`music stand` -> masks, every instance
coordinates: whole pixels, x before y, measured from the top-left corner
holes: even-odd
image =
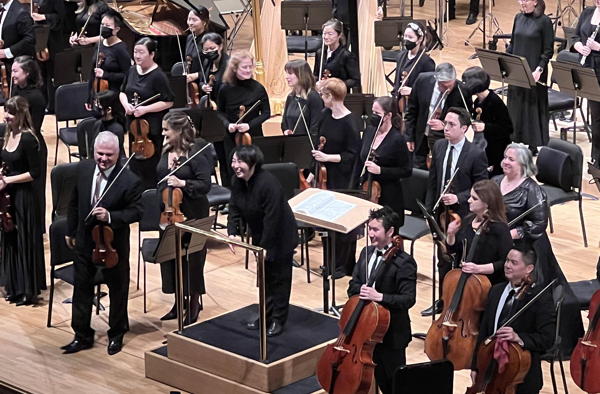
[[[372,106],[375,98],[373,94],[355,93],[350,93],[352,94],[347,94],[344,100],[344,105],[351,111],[353,120],[358,131],[364,131],[365,127],[365,119],[368,119],[372,113]]]
[[[217,111],[211,110],[201,110],[201,119],[200,136],[208,142],[218,142],[223,141],[224,137],[227,132],[223,123],[221,119],[218,115]]]
[[[526,59],[522,57],[510,54],[480,48],[476,48],[476,54],[480,61],[483,69],[489,74],[491,79],[502,83],[503,96],[505,91],[505,84],[512,85],[524,88],[530,88],[536,86],[536,82],[533,78],[532,73]]]
[[[322,26],[327,20],[331,19],[332,11],[332,5],[331,1],[323,0],[286,0],[281,2],[281,29],[286,30],[303,30],[305,48],[304,55],[306,60],[308,60],[308,30],[321,30]]]
[[[168,75],[169,84],[174,95],[173,105],[172,109],[183,108],[187,106],[187,89],[186,87],[187,83],[185,75]]]
[[[393,376],[393,394],[411,394],[415,393],[426,394],[452,394],[453,390],[453,377],[454,371],[453,364],[448,360],[438,360],[429,362],[407,365],[397,368]]]
[[[174,225],[169,225],[162,234],[157,247],[153,255],[155,259],[156,263],[163,263],[176,259],[177,250],[175,239],[176,229]],[[190,237],[187,247],[183,247],[187,255],[198,252],[204,249],[206,241],[206,237],[193,233],[188,233]],[[183,223],[191,227],[209,231],[215,219],[214,215],[205,218],[189,220]],[[176,307],[178,314],[178,320],[183,323],[183,315],[179,313],[183,311],[183,305],[179,305],[180,296],[176,297]],[[179,282],[180,275],[176,275],[176,289],[179,290],[181,288]]]
[[[573,106],[574,115],[577,108],[578,97],[594,101],[600,101],[600,87],[594,69],[584,67],[578,64],[555,61],[551,61],[553,71],[552,78],[556,81],[560,91],[568,94],[572,94],[574,98],[574,108]],[[576,144],[577,121],[575,116],[573,116],[573,144]]]
[[[278,163],[282,162],[283,152],[283,147],[284,139],[288,137],[279,135],[280,136],[263,137],[265,136],[256,136],[252,138],[253,144],[259,147],[263,153],[264,157],[264,163]]]
[[[285,136],[283,143],[283,149],[282,162],[294,162],[300,168],[311,168],[313,161],[312,152],[312,148],[307,135],[292,135],[290,136]],[[312,140],[314,144],[316,141]]]
[[[376,46],[380,46],[387,50],[399,45],[401,41],[405,30],[408,23],[415,22],[419,23],[423,26],[426,26],[426,20],[414,20],[409,17],[386,17],[379,21],[374,21],[374,41]]]

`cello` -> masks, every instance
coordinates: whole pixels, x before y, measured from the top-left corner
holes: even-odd
[[[443,300],[444,308],[438,320],[434,321],[428,331],[425,340],[425,352],[431,360],[449,359],[453,364],[455,370],[470,368],[473,353],[477,344],[480,321],[491,285],[490,281],[485,275],[464,273],[461,268],[455,268],[446,274],[443,284]],[[467,256],[463,252],[463,261],[472,262],[481,235],[487,226],[487,219],[477,229]]]
[[[316,375],[319,382],[326,392],[333,394],[360,393],[368,393],[372,383],[375,365],[372,359],[374,349],[377,343],[382,342],[390,323],[390,313],[386,308],[375,302],[361,299],[356,295],[350,298],[346,303],[339,321],[340,333],[335,343],[328,344],[317,365]],[[383,270],[386,263],[393,258],[402,247],[402,239],[396,235],[392,240],[393,246],[387,250],[383,256],[382,262],[378,265],[375,273],[369,277],[367,286],[372,287]]]
[[[571,355],[570,362],[570,370],[572,378],[578,387],[588,393],[596,393],[600,392],[600,377],[597,372],[600,371],[600,289],[593,294],[590,301],[588,317],[590,321],[584,337],[579,340]]]

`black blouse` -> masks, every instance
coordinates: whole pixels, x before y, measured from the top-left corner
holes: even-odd
[[[187,219],[199,219],[207,216],[208,212],[208,205],[207,194],[210,190],[211,186],[211,182],[210,178],[214,167],[213,161],[209,147],[177,171],[174,175],[180,179],[186,181],[186,185],[182,188],[183,196],[183,200],[180,208]],[[164,152],[161,156],[160,160],[157,166],[157,175],[160,180],[170,172],[168,160],[169,152]],[[198,139],[192,146],[190,151],[186,157],[182,157],[182,162],[207,144],[204,140]],[[162,192],[167,186],[167,182],[165,181],[158,186],[159,198],[162,196]]]
[[[596,6],[591,6],[584,9],[579,17],[576,29],[576,35],[573,39],[573,43],[581,42],[584,46],[588,39],[594,32],[597,28],[597,25],[592,25],[591,22]],[[594,68],[597,77],[600,77],[600,51],[596,51],[592,50],[586,59],[584,66]],[[597,34],[595,38],[595,42],[600,42],[600,34]],[[570,50],[575,51],[573,47]]]
[[[42,139],[41,128],[45,114],[46,102],[44,95],[40,89],[32,85],[28,85],[21,89],[17,84],[13,84],[12,96],[23,96],[28,102],[34,128],[38,139]]]
[[[126,43],[122,41],[110,46],[107,46],[102,43],[103,40],[97,44],[100,45],[99,53],[103,54],[104,58],[100,68],[104,71],[102,79],[108,80],[109,85],[109,89],[118,92],[120,89],[126,74],[131,67],[131,58],[129,54],[128,48]],[[92,63],[92,67],[88,81],[88,88],[90,93],[94,90],[95,73],[94,70],[97,64],[96,55],[97,51],[95,49]],[[90,94],[88,101],[90,104],[92,98]]]
[[[536,182],[530,178],[526,178],[518,187],[503,196],[507,211],[507,218],[509,222],[511,221],[535,205],[540,201],[546,201],[546,194]],[[524,237],[533,240],[540,238],[545,232],[547,226],[548,220],[546,202],[519,222],[510,227],[524,234]],[[499,185],[505,175],[500,175],[491,179]]]
[[[287,96],[284,108],[284,112],[282,118],[281,127],[282,131],[289,130],[295,131],[294,135],[306,135],[307,131],[304,122],[305,119],[312,135],[316,135],[320,116],[323,109],[323,102],[318,93],[314,90],[310,90],[306,99],[291,93]],[[304,120],[300,116],[301,107]]]
[[[473,256],[470,262],[480,265],[492,263],[494,268],[493,274],[488,275],[492,285],[498,283],[505,281],[504,272],[504,265],[506,257],[511,248],[513,243],[507,223],[501,222],[489,222],[481,234],[473,252]],[[472,225],[475,215],[469,215],[463,221],[461,226],[455,237],[455,243],[449,247],[452,252],[456,253],[457,261],[461,261],[463,249],[463,240],[467,240],[467,256],[472,246],[475,235]]]
[[[528,14],[518,13],[514,19],[510,45],[507,49],[507,52],[519,56],[525,57],[532,72],[539,66],[544,70],[540,78],[540,82],[546,82],[547,78],[547,66],[553,54],[553,47],[554,33],[551,20],[545,15],[535,16],[531,13]]]
[[[423,54],[416,65],[416,67],[414,64],[419,56],[420,50],[414,58],[408,58],[409,51],[405,49],[398,54],[396,66],[396,70],[393,89],[392,90],[392,95],[397,95],[400,87],[403,81],[403,72],[409,73],[405,86],[412,87],[419,74],[423,72],[433,72],[435,69],[435,61],[426,54]],[[411,73],[413,66],[414,68]]]
[[[323,111],[319,127],[319,137],[323,136],[327,139],[322,151],[327,154],[339,154],[341,157],[341,162],[337,163],[329,162],[323,163],[327,171],[327,188],[330,190],[351,188],[352,173],[359,148],[359,134],[352,119],[352,113],[338,119],[333,118],[331,110],[327,108]]]
[[[157,98],[145,105],[148,105],[160,101],[171,102],[175,99],[167,77],[163,71],[158,67],[143,75],[139,74],[137,70],[137,66],[133,64],[130,68],[124,79],[121,89],[127,96],[129,103],[133,102],[134,93],[138,94],[140,103],[156,94],[160,94]],[[151,130],[151,134],[157,135],[161,134],[162,119],[166,111],[154,112],[145,114],[142,118],[149,122]],[[128,116],[129,121],[133,120],[133,116]]]
[[[260,99],[260,103],[245,116],[241,123],[248,123],[250,128],[249,133],[253,136],[263,136],[262,123],[270,117],[270,107],[268,95],[263,85],[253,79],[239,81],[234,86],[226,83],[221,87],[218,98],[217,106],[219,111],[219,115],[224,125],[225,129],[228,129],[229,124],[237,122],[239,118],[240,110],[240,106],[245,106],[247,112]],[[227,133],[232,139],[235,133]]]
[[[319,49],[315,56],[315,66],[313,67],[313,71],[316,78],[319,78],[319,76],[325,69],[330,71],[331,77],[335,77],[344,81],[349,91],[352,88],[360,92],[361,85],[359,65],[357,57],[345,47],[341,45],[334,51],[333,51],[330,57],[323,61],[322,68],[320,71],[321,63],[321,50]]]
[[[18,146],[14,151],[10,152],[5,149],[2,150],[1,155],[1,161],[7,165],[7,176],[13,176],[29,172],[34,180],[41,175],[41,156],[39,150],[39,145],[34,134],[27,132],[22,132]],[[31,182],[27,182],[23,183],[17,183],[9,185],[9,188],[21,187],[25,185],[31,185]]]

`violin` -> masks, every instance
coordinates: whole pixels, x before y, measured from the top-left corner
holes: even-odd
[[[99,93],[100,92],[109,90],[109,85],[108,80],[98,77],[96,77],[95,80],[94,85],[94,89],[95,93]],[[104,62],[106,58],[106,55],[102,52],[98,52],[97,57],[96,69],[97,68],[101,68],[101,67]]]
[[[190,82],[187,84],[188,100],[188,104],[194,107],[199,106],[200,102],[200,92],[198,84],[195,82]],[[188,55],[185,62],[186,71],[185,75],[189,74],[192,65],[192,61],[193,61],[192,57]]]
[[[234,136],[236,146],[243,145],[252,145],[252,140],[251,135],[247,132],[236,132],[235,137]],[[238,124],[246,116],[249,111],[246,111],[246,107],[244,105],[240,105],[239,110],[238,121],[235,123]],[[250,109],[254,108],[254,104]]]
[[[183,200],[183,193],[181,188],[173,187],[168,186],[162,192],[162,200],[164,205],[164,209],[160,217],[160,227],[165,229],[168,225],[184,222],[186,218],[179,208]]]
[[[6,63],[2,61],[0,61],[0,72],[2,80],[1,84],[1,88],[2,92],[4,98],[7,99],[10,97],[10,89],[7,70]],[[0,40],[0,49],[4,49],[5,44],[4,40]]]
[[[147,159],[153,156],[155,152],[155,147],[153,143],[149,138],[150,130],[150,126],[147,120],[135,117],[131,122],[129,127],[129,131],[132,135],[131,149],[137,159]],[[140,106],[139,100],[139,96],[136,91],[133,95],[132,104],[136,107]]]
[[[207,94],[206,105],[206,109],[215,110],[217,109],[216,103],[214,101],[210,99],[210,93]],[[209,76],[207,81],[207,85],[212,88],[215,84],[216,78],[214,74],[213,74]]]
[[[356,294],[346,302],[339,321],[340,333],[335,343],[328,344],[317,365],[316,375],[321,386],[327,392],[333,394],[341,394],[352,393],[365,394],[369,392],[374,375],[374,369],[375,365],[372,358],[375,345],[382,342],[390,324],[390,314],[388,310],[378,303],[361,299]],[[402,239],[396,235],[392,240],[393,246],[386,251],[374,274],[369,277],[367,286],[372,287],[383,270],[384,265],[393,258],[402,247]]]
[[[327,169],[323,163],[317,161],[316,164],[316,177],[315,175],[316,186],[318,189],[327,190]],[[326,137],[320,135],[319,140],[319,144],[316,150],[323,151],[326,143]]]
[[[92,232],[92,238],[95,244],[92,253],[92,262],[98,265],[104,266],[107,268],[112,268],[117,265],[119,257],[117,251],[112,246],[114,235],[112,228],[106,224],[98,224],[93,227]]]
[[[408,99],[408,97],[406,96],[401,95],[400,90],[403,86],[404,87],[406,82],[408,78],[409,73],[407,71],[403,71],[401,75],[402,75],[402,83],[397,93],[398,100],[397,105],[398,103],[398,112],[399,114],[403,114],[405,112]]]
[[[600,289],[594,293],[591,299],[588,311],[588,317],[590,321],[587,329],[583,338],[579,339],[577,344],[571,355],[570,362],[570,371],[573,379],[577,386],[587,393],[596,393],[600,392],[600,378],[598,374],[600,370]]]
[[[485,306],[491,283],[486,275],[464,273],[461,268],[454,268],[444,276],[442,296],[444,308],[439,318],[433,322],[428,331],[425,341],[425,352],[431,360],[449,359],[453,364],[455,370],[470,368],[473,354],[477,344],[481,316]],[[481,235],[487,226],[486,220],[477,229],[467,256],[463,252],[463,262],[467,261],[472,262]]]
[[[4,232],[10,232],[14,230],[14,223],[11,212],[11,198],[6,187],[0,192],[0,230]],[[0,177],[4,177],[7,172],[7,166],[4,162],[0,168]]]
[[[366,181],[362,183],[361,188],[366,194],[368,196],[368,200],[375,203],[379,203],[379,199],[381,195],[381,185],[379,181],[373,180],[373,174],[369,172]],[[371,151],[367,160],[368,161],[376,162],[377,156],[374,150]]]

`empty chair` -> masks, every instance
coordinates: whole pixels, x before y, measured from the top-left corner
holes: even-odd
[[[87,103],[88,93],[88,84],[82,82],[59,86],[56,90],[55,95],[55,111],[57,139],[63,142],[67,147],[69,155],[69,163],[71,160],[71,146],[78,146],[77,129],[74,123],[89,116],[89,112],[85,108],[84,103]],[[56,166],[58,155],[58,143],[57,141],[55,152],[55,164]],[[59,122],[66,122],[65,127],[59,127]]]

